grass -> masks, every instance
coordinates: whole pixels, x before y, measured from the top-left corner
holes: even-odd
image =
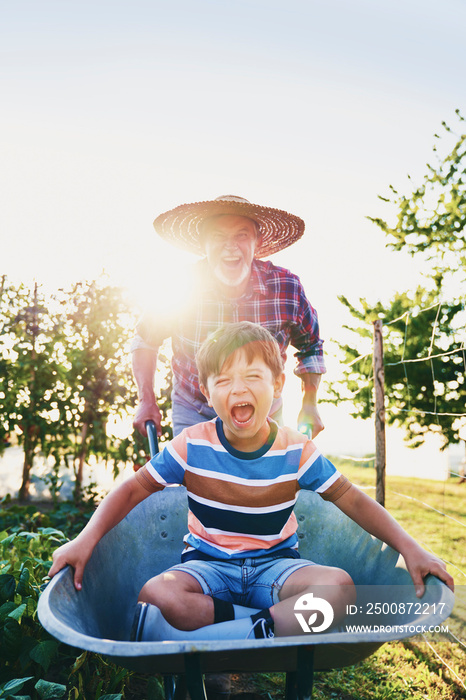
[[[442,482],[394,476],[386,476],[386,508],[413,538],[447,562],[447,569],[455,577],[457,603],[452,615],[445,623],[461,642],[448,635],[434,635],[418,636],[402,641],[386,643],[373,655],[358,665],[328,672],[316,672],[313,696],[314,700],[456,700],[466,697],[466,484],[461,484],[457,478]],[[246,693],[270,699],[279,700],[285,697],[284,674],[263,674],[259,676],[244,676],[233,678],[235,692]],[[333,462],[351,481],[374,497],[375,473],[373,468],[357,466],[351,462],[333,458]]]
[[[410,535],[426,548],[434,553],[448,563],[447,568],[454,577],[458,585],[466,585],[466,483],[459,483],[459,479],[452,479],[446,482],[394,476],[386,476],[386,486],[385,507]],[[360,467],[334,459],[336,464],[353,483],[360,487],[369,487],[366,492],[374,498],[375,471],[370,468]]]
[[[316,672],[313,700],[459,700],[466,697],[466,575],[466,522],[465,485],[451,479],[448,483],[390,476],[386,480],[386,507],[414,538],[446,560],[457,584],[457,600],[463,598],[446,623],[460,641],[449,635],[426,635],[384,644],[376,653],[358,665],[328,672]],[[0,660],[0,697],[6,697],[1,690],[2,683],[14,678],[33,677],[16,696],[34,700],[45,697],[65,697],[70,700],[93,700],[107,696],[117,700],[163,700],[160,678],[142,676],[120,669],[98,655],[71,649],[50,639],[39,626],[32,603],[30,611],[27,606],[21,616],[22,648],[13,648],[3,668]],[[18,583],[17,594],[7,602],[0,606],[0,629],[7,619],[9,631],[18,631],[20,624],[8,619],[37,598],[38,589],[42,587],[50,556],[56,545],[54,532],[49,532],[49,528],[57,528],[70,537],[80,530],[91,513],[86,509],[82,512],[71,504],[63,504],[57,509],[38,512],[35,506],[5,507],[0,513],[0,531],[14,535],[15,541],[4,549],[3,571],[8,573],[5,580],[14,574]],[[271,673],[234,676],[233,693],[243,695],[243,700],[281,700],[285,694],[285,674]],[[375,470],[334,459],[335,464],[359,487],[368,487],[367,493],[374,496]],[[52,683],[60,683],[60,694],[50,695]],[[41,533],[42,541],[25,534],[29,532]],[[25,565],[31,573],[27,581],[23,580]],[[0,639],[0,654],[5,641],[7,637]]]

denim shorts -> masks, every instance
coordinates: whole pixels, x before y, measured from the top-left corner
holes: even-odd
[[[254,608],[264,609],[279,602],[279,594],[282,587],[288,577],[300,568],[315,565],[310,560],[278,557],[276,554],[257,558],[242,558],[225,561],[221,560],[210,561],[198,560],[191,560],[171,567],[168,571],[180,571],[190,574],[197,580],[205,594],[236,604]]]

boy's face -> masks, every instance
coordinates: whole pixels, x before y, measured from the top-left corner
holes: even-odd
[[[208,400],[209,406],[213,407],[223,422],[225,437],[232,446],[241,451],[254,451],[262,446],[267,440],[270,430],[267,418],[274,398],[280,396],[285,378],[282,372],[275,380],[271,370],[261,357],[257,356],[249,364],[245,351],[240,348],[225,362],[218,375],[208,376],[206,388],[201,385],[201,389]]]

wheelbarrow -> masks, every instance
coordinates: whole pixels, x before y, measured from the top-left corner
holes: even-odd
[[[364,531],[336,507],[313,492],[301,491],[295,510],[299,526],[299,549],[301,556],[322,564],[341,567],[351,575],[358,593],[357,605],[351,606],[344,624],[321,632],[269,639],[131,642],[129,636],[139,591],[147,580],[178,562],[187,525],[187,500],[184,486],[166,488],[143,501],[100,541],[86,567],[81,592],[74,588],[72,570],[68,567],[57,574],[46,587],[39,600],[38,615],[43,627],[61,641],[73,647],[99,653],[121,666],[142,673],[164,675],[166,700],[182,699],[187,687],[192,700],[206,700],[202,674],[216,672],[286,672],[286,700],[299,700],[312,697],[313,672],[353,665],[370,655],[386,641],[401,639],[438,625],[449,616],[453,608],[454,595],[442,581],[430,575],[426,579],[426,591],[422,599],[416,598],[413,584],[399,554]],[[152,454],[158,447],[153,423],[148,431]]]

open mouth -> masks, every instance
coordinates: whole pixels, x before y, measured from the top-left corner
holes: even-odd
[[[237,266],[241,263],[241,257],[237,256],[232,256],[230,257],[225,257],[221,259],[221,263],[227,267],[231,268],[235,268]]]
[[[247,425],[252,419],[255,410],[252,404],[246,402],[233,405],[231,410],[231,414],[234,421],[237,425]]]

